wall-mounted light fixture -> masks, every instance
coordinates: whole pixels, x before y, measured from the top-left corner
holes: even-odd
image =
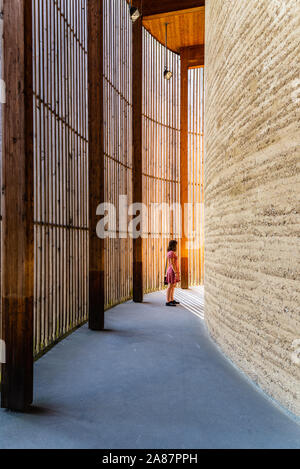
[[[167,33],[168,23],[165,23],[166,32],[165,49],[165,64],[164,77],[166,80],[170,80],[171,79],[173,75],[171,71],[168,68],[168,63],[167,61],[168,57],[167,40]]]
[[[171,71],[166,69],[165,69],[164,73],[164,77],[166,80],[170,80],[171,79],[173,75]]]
[[[130,2],[130,16],[133,23],[135,23],[135,22],[141,15],[141,14],[138,9],[137,7],[132,6],[132,0]]]

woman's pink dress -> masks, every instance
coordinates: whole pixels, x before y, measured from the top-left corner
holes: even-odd
[[[168,264],[167,275],[166,273],[168,285],[169,284],[175,284],[179,282],[180,281],[179,277],[178,258],[175,252],[173,251],[169,251],[167,255]],[[176,271],[178,272],[178,276],[176,276],[172,266],[171,259],[174,259],[176,267]]]

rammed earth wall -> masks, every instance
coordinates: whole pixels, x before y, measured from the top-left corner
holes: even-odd
[[[206,0],[206,90],[205,237],[205,271],[206,319],[211,334],[226,354],[250,377],[271,396],[296,414],[300,416],[300,241],[300,113],[300,1],[294,0]]]

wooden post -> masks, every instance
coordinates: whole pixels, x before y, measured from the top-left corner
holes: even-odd
[[[133,24],[132,47],[132,51],[133,77],[132,81],[133,117],[133,203],[140,203],[143,201],[142,190],[142,93],[143,89],[142,70],[142,57],[143,59],[142,46],[143,41],[142,34],[142,19],[140,18]],[[133,302],[143,302],[143,278],[142,237],[133,240]]]
[[[96,215],[97,206],[104,202],[104,144],[103,121],[103,0],[88,0],[88,100],[89,120],[88,124],[89,132],[89,245],[89,327],[93,330],[104,330],[104,240],[97,237],[96,231],[96,227],[99,220]]]
[[[25,0],[4,0],[4,78],[6,85],[6,105],[4,105],[3,146],[3,212],[2,271],[2,336],[6,346],[6,362],[2,368],[2,386],[1,407],[13,410],[23,411],[32,403],[33,395],[33,300],[34,256],[33,241],[34,237],[33,216],[33,116],[32,51],[32,2]]]
[[[181,95],[180,118],[181,122],[180,167],[180,195],[182,215],[181,251],[181,287],[184,289],[188,289],[189,285],[189,265],[187,243],[187,237],[185,231],[185,212],[184,210],[185,206],[188,202],[188,57],[185,49],[182,49],[180,54],[181,56]]]

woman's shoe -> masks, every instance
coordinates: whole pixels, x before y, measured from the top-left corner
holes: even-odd
[[[174,305],[178,305],[181,303],[175,300],[174,300],[170,303],[173,303]]]
[[[168,302],[167,301],[166,306],[172,306],[173,307],[177,305],[172,302]]]

